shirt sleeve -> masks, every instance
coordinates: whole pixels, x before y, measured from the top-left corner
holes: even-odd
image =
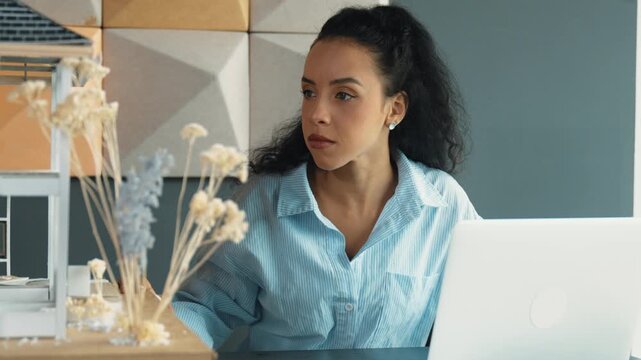
[[[181,288],[176,294],[172,303],[175,313],[208,347],[219,348],[237,326],[250,325],[258,321],[260,317],[260,310],[257,305],[257,295],[260,287],[253,281],[231,260],[239,244],[227,243],[217,250],[209,261],[202,266]]]
[[[478,214],[475,208],[471,202],[470,203],[468,198],[468,203],[465,214],[465,219],[468,220],[481,220],[484,218]]]
[[[460,220],[481,220],[483,219],[477,212],[474,205],[469,198],[467,194],[460,185],[456,184],[455,190],[456,196],[456,201],[460,216]]]

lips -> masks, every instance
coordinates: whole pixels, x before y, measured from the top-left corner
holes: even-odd
[[[335,144],[335,142],[323,136],[316,134],[311,134],[308,138],[308,143],[311,148],[317,149],[321,149],[326,148],[334,144]]]

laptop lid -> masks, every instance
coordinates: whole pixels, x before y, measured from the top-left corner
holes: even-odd
[[[641,220],[630,218],[603,218],[599,219],[548,219],[463,221],[455,227],[444,275],[429,355],[429,360],[509,359],[628,360],[638,311],[641,304]]]

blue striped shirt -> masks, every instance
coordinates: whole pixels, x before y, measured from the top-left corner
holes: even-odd
[[[346,254],[344,236],[320,211],[307,180],[306,163],[282,175],[263,175],[252,180],[236,194],[235,199],[246,212],[250,226],[246,238],[239,244],[226,243],[214,255],[178,292],[173,303],[176,315],[209,346],[219,347],[236,326],[249,325],[248,350],[281,350],[402,347],[424,346],[434,320],[439,293],[441,276],[453,227],[459,220],[479,217],[464,191],[449,174],[410,160],[401,153],[397,153],[398,184],[393,195],[385,205],[367,241],[350,262]]]

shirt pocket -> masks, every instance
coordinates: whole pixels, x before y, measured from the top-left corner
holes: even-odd
[[[435,290],[441,274],[437,273],[429,276],[419,276],[389,272],[385,272],[383,287],[385,293],[382,297],[384,302],[381,307],[381,313],[376,326],[376,337],[387,342],[386,346],[421,346],[413,343],[412,339],[420,338],[424,330],[429,332],[430,323],[434,315],[429,313],[431,304],[435,303],[436,299],[432,299],[435,295]]]

